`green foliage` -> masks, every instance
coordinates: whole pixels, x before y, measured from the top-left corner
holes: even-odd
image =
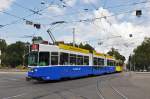
[[[3,53],[6,49],[7,47],[6,41],[2,39],[0,39],[0,49]]]
[[[81,42],[79,45],[79,48],[81,48],[91,51],[89,52],[93,52],[95,50],[91,45],[87,44],[83,45]]]
[[[130,61],[129,59],[129,63],[131,60],[131,64],[134,64],[136,69],[138,70],[143,69],[148,69],[146,70],[150,69],[150,38],[145,38],[141,45],[140,45],[135,49],[134,50],[134,54],[132,55]]]
[[[81,42],[78,46],[78,44],[75,44],[75,47],[77,47],[88,50],[91,52],[93,52],[95,50],[91,45],[87,44],[83,45]],[[73,46],[73,43],[68,43],[67,45]]]
[[[1,54],[0,58],[2,62],[1,65],[4,65],[4,63],[3,62],[6,56],[6,52],[5,52],[7,48],[7,45],[5,40],[1,39],[0,40],[0,48],[2,56]],[[2,67],[3,66],[1,66],[1,67]]]
[[[109,54],[111,56],[113,56],[118,60],[122,61],[123,64],[126,59],[125,58],[125,57],[118,52],[117,49],[111,48],[112,49],[108,52],[106,53]]]
[[[43,42],[43,38],[40,36],[36,37],[33,37],[32,40],[33,43],[42,43]]]
[[[73,46],[73,43],[65,43],[66,45]],[[77,43],[76,45],[75,43],[75,47],[78,47]]]
[[[24,55],[27,51],[27,46],[26,48],[25,43],[21,42],[17,42],[13,44],[12,44],[7,47],[7,53],[9,56],[7,61],[9,61],[9,65],[13,66],[13,67],[17,65],[23,65],[23,61]]]
[[[24,57],[25,53],[29,52],[28,51],[28,47],[24,45],[26,45],[27,44],[19,41],[18,42],[11,44],[6,47],[6,43],[5,41],[2,45],[4,46],[1,48],[6,49],[1,51],[3,51],[1,57],[2,61],[2,65],[5,66],[16,67],[18,65],[23,65],[24,63]]]

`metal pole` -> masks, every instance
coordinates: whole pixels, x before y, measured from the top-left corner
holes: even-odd
[[[135,57],[134,60],[134,73],[136,71],[135,64]]]
[[[1,56],[0,58],[0,67],[1,65]],[[0,50],[0,57],[1,55],[1,48]]]
[[[30,43],[28,46],[28,53],[30,53]]]
[[[129,67],[130,65],[129,69],[131,73],[132,65],[131,61],[132,59],[131,60],[132,55],[130,53],[130,60],[129,65],[130,63]]]
[[[75,48],[75,28],[73,28],[73,45]]]

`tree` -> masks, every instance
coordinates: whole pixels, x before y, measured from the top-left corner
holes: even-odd
[[[146,70],[150,69],[150,38],[145,38],[141,45],[137,46],[138,47],[134,49],[134,53],[131,57],[131,64],[133,64],[134,65],[136,70],[140,70],[143,69],[141,70],[148,69]]]
[[[23,65],[24,59],[25,52],[26,54],[28,51],[28,47],[24,45],[26,45],[27,44],[19,41],[18,42],[8,45],[6,52],[6,57],[5,61],[6,63],[5,64],[10,66],[13,67],[17,66],[18,65]]]
[[[43,42],[43,38],[40,36],[36,37],[33,37],[32,40],[33,43],[42,43]]]
[[[2,39],[0,39],[0,48],[2,56],[1,54],[0,58],[2,63],[0,64],[4,65],[5,63],[6,52],[7,46],[6,41]]]
[[[2,39],[0,39],[0,49],[3,53],[6,49],[7,47],[6,41]]]
[[[87,44],[84,45],[81,43],[80,42],[79,47],[90,51],[91,52],[93,52],[95,50],[91,45]]]
[[[108,52],[106,53],[110,55],[110,56],[114,56],[117,60],[121,60],[123,64],[126,59],[125,58],[125,57],[118,52],[117,49],[113,48],[110,48],[112,49]]]
[[[83,45],[81,42],[78,46],[78,44],[75,44],[75,47],[77,47],[88,50],[91,52],[93,52],[95,50],[91,45],[87,44]],[[69,43],[65,44],[68,45],[73,46],[73,43]]]

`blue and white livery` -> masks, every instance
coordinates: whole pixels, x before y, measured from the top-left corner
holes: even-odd
[[[83,49],[75,47],[62,44],[55,45],[37,44],[33,44],[31,48],[31,50],[28,56],[28,64],[31,69],[28,72],[27,78],[29,78],[39,80],[59,80],[63,78],[74,78],[87,76],[92,75],[99,75],[107,73],[111,73],[116,72],[116,60],[112,57],[105,54],[94,52],[96,51],[91,52],[88,50]]]

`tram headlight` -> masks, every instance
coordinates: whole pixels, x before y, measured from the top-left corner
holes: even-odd
[[[35,69],[33,70],[36,72],[39,70]]]
[[[37,72],[38,70],[34,68],[30,68],[29,71],[33,72]]]

